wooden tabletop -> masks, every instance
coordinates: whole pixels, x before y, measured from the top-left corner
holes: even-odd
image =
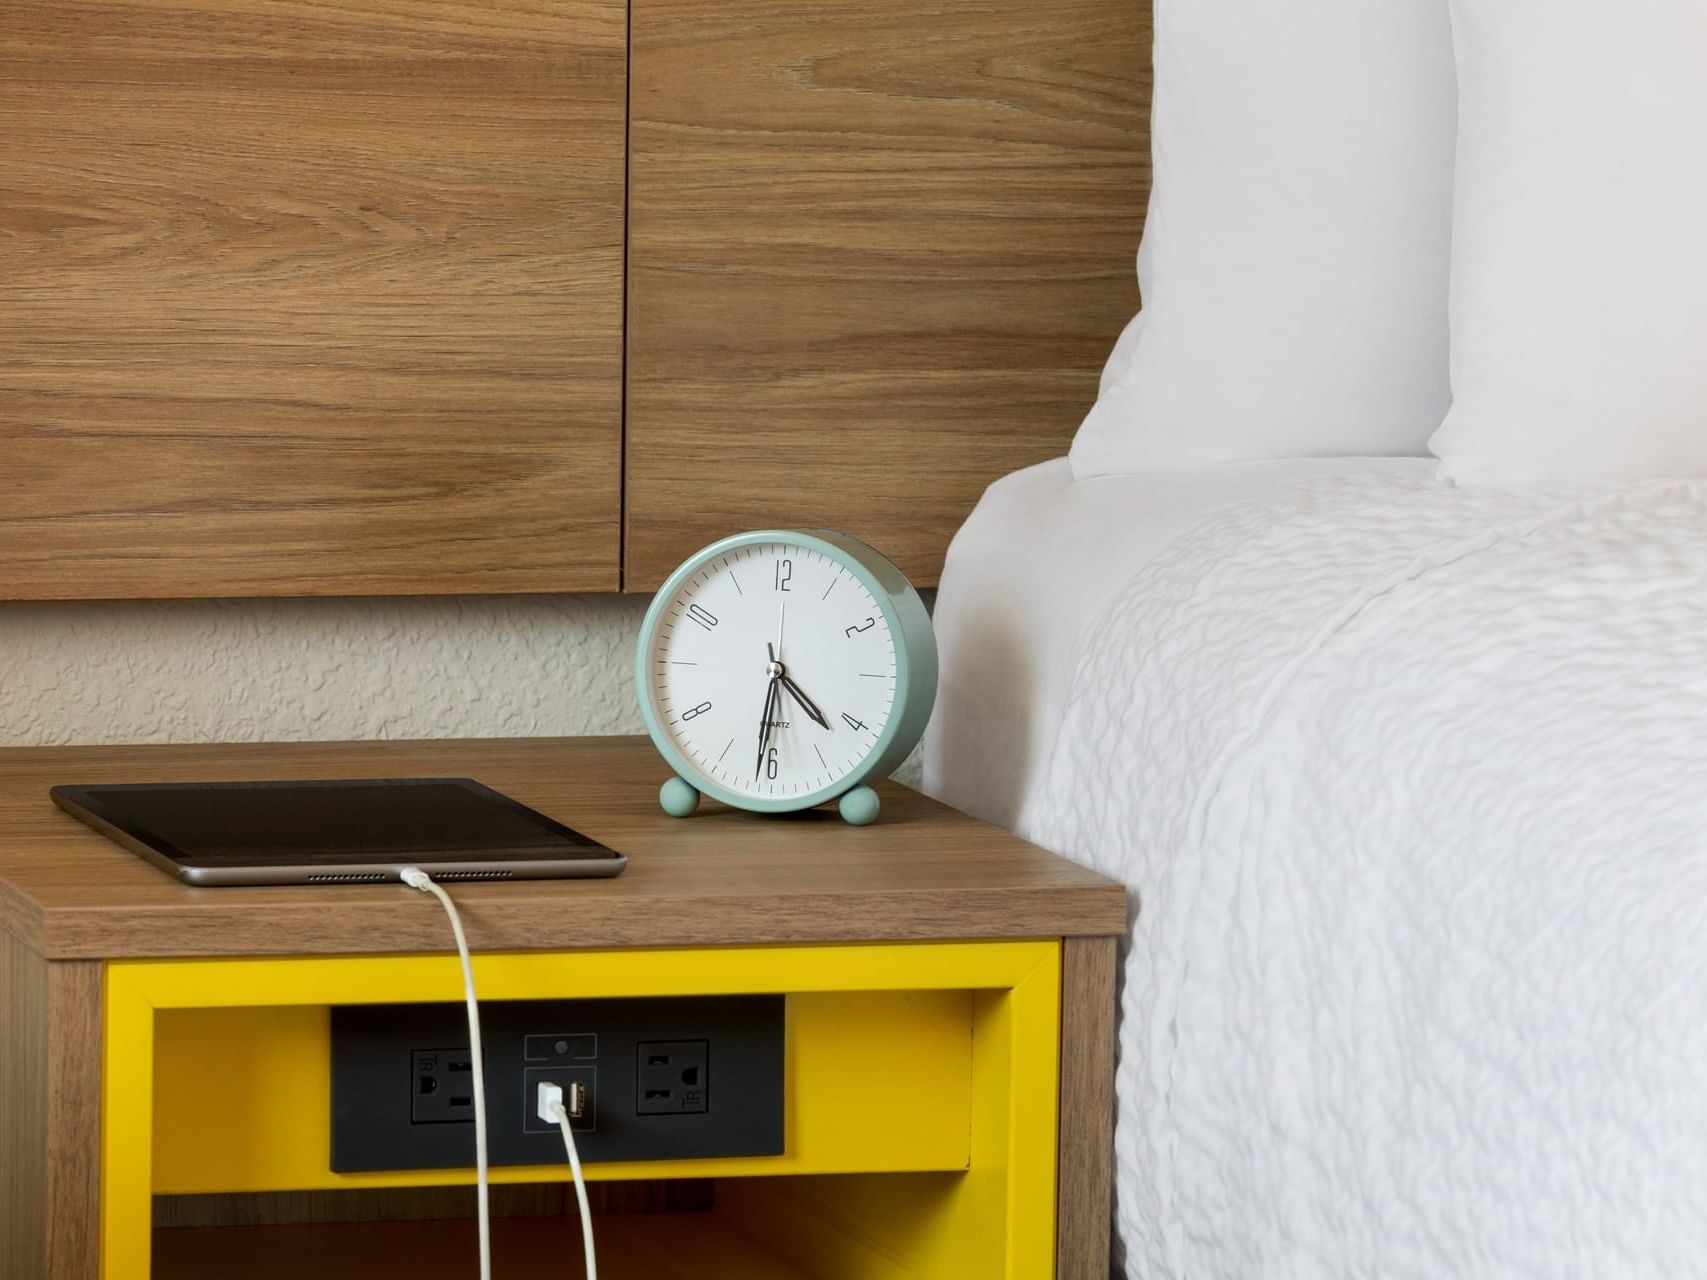
[[[1126,928],[1122,887],[896,784],[883,784],[883,815],[869,828],[849,828],[829,809],[776,818],[739,813],[709,803],[686,821],[663,816],[655,799],[666,768],[643,737],[0,750],[0,926],[51,959],[434,951],[446,947],[446,925],[435,904],[401,885],[191,889],[58,810],[48,796],[51,785],[114,782],[436,776],[471,776],[629,855],[629,868],[616,879],[462,884],[454,888],[473,946],[483,950],[1115,935]]]

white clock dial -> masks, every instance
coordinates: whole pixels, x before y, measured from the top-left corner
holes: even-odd
[[[896,640],[874,595],[845,564],[819,550],[780,542],[753,544],[706,560],[665,601],[646,664],[649,697],[658,723],[684,758],[730,791],[760,799],[783,799],[826,791],[862,775],[894,710],[897,681]]]

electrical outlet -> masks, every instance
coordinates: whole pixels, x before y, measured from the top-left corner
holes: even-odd
[[[537,1114],[540,1082],[561,1086],[566,1104],[579,1095],[582,1115],[571,1117],[581,1158],[587,1162],[703,1159],[778,1154],[784,1150],[785,999],[777,994],[538,1001],[491,1001],[482,1011],[489,1156],[493,1166],[553,1165],[564,1157],[561,1135]],[[472,1058],[457,1045],[467,1042],[465,1008],[458,1002],[339,1006],[331,1010],[331,1170],[343,1173],[466,1168],[474,1157]],[[712,1045],[717,1055],[717,1106],[709,1105]]]
[[[466,1047],[448,1049],[414,1050],[412,1056],[411,1122],[417,1124],[472,1123],[474,1116],[472,1058]]]
[[[637,1111],[638,1115],[700,1114],[709,1111],[709,1042],[705,1040],[640,1042],[637,1046]]]

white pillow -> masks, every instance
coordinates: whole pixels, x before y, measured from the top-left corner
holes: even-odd
[[[1293,456],[1422,454],[1447,405],[1447,289],[1455,110],[1451,38],[1444,0],[1156,0],[1153,189],[1138,263],[1144,310],[1128,328],[1104,372],[1102,395],[1079,431],[1070,455],[1076,477]]]
[[[1451,313],[1454,405],[1431,443],[1444,475],[1463,484],[1565,483],[1707,474],[1707,2],[1693,0],[1453,0],[1462,108]]]

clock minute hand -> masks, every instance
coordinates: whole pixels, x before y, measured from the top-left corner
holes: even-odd
[[[795,699],[810,718],[827,730],[831,727],[821,711],[816,705],[799,687],[791,678],[785,674],[779,677],[783,686]]]
[[[767,693],[759,727],[759,737],[757,763],[755,770],[755,782],[763,771],[766,749],[771,730],[774,703],[777,696],[778,679],[772,676],[767,687]]]

